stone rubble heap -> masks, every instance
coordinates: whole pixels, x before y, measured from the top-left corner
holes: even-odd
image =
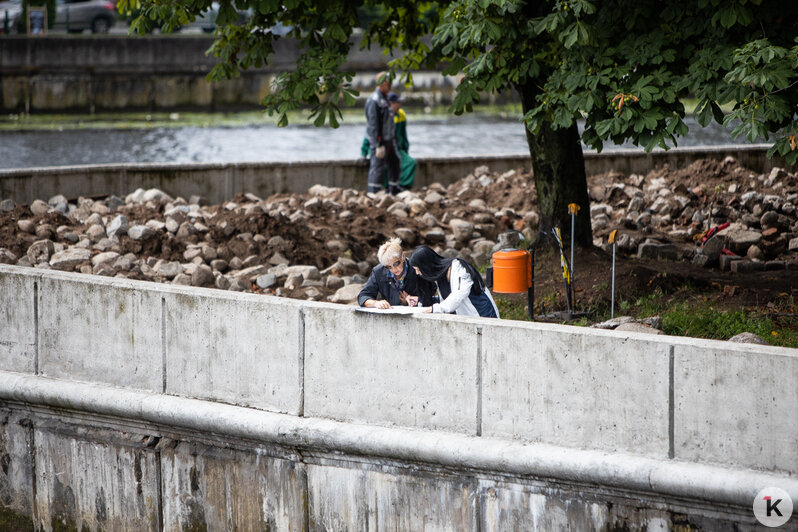
[[[352,303],[376,262],[376,248],[387,238],[398,236],[408,251],[420,244],[430,245],[448,257],[460,256],[478,265],[488,263],[492,252],[507,245],[498,238],[509,233],[533,239],[539,223],[532,175],[518,171],[492,173],[484,166],[446,188],[438,183],[394,196],[315,185],[305,194],[277,195],[265,200],[247,193],[221,205],[207,206],[200,197],[173,198],[159,189],[137,190],[123,199],[113,196],[98,201],[83,197],[71,202],[61,195],[20,207],[11,200],[0,201],[0,226],[14,238],[0,241],[0,263],[238,291],[248,291],[315,300]],[[609,249],[605,237],[611,230],[618,229],[617,249],[623,253],[649,259],[688,260],[701,267],[716,267],[737,272],[790,268],[798,270],[798,177],[776,167],[766,175],[746,175],[745,181],[713,186],[674,184],[653,172],[646,176],[594,176],[589,184],[591,199],[590,215],[597,244]],[[708,228],[729,222],[728,226],[698,246]],[[727,159],[723,167],[737,164]]]
[[[659,260],[690,260],[697,266],[741,273],[767,270],[798,269],[798,209],[798,177],[780,168],[774,168],[767,174],[749,175],[745,184],[716,185],[711,191],[704,186],[689,188],[681,186],[674,187],[663,178],[646,179],[642,176],[631,174],[626,181],[591,187],[591,220],[597,245],[610,249],[604,237],[613,229],[620,230],[615,245],[619,252],[643,258]],[[714,234],[706,235],[714,226],[720,228]],[[724,164],[734,164],[734,160],[729,158]],[[749,190],[740,192],[747,185]]]
[[[499,233],[514,225],[531,238],[538,219],[534,210],[518,214],[511,208],[492,209],[483,199],[473,199],[463,206],[449,198],[473,187],[521,176],[514,171],[490,177],[487,167],[480,167],[470,176],[447,188],[436,184],[419,191],[405,191],[395,197],[382,192],[374,194],[315,185],[304,195],[277,196],[266,201],[248,193],[220,206],[206,206],[200,197],[173,198],[159,189],[137,190],[123,199],[113,196],[101,201],[83,198],[71,203],[62,195],[35,201],[28,207],[32,216],[16,220],[16,232],[28,247],[19,257],[8,249],[0,248],[0,263],[176,284],[239,291],[247,291],[344,303],[354,302],[376,261],[376,247],[388,237],[399,236],[408,250],[418,244],[428,244],[447,256],[460,256],[479,264],[488,262]],[[344,226],[355,222],[356,215],[366,213],[386,215],[384,237],[358,261],[351,254],[352,243],[343,238],[328,240],[322,244],[338,258],[325,268],[308,264],[291,264],[286,240],[279,234],[256,234],[238,230],[230,218],[270,217],[287,225],[309,225],[332,218]],[[13,211],[16,206],[10,199],[0,202],[0,213]],[[182,251],[180,258],[164,258],[166,249]],[[264,261],[255,249],[275,249]],[[147,247],[159,251],[147,255]]]

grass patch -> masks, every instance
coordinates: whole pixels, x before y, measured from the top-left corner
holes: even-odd
[[[793,318],[776,322],[768,316],[760,316],[744,310],[727,311],[715,309],[712,305],[708,304],[697,305],[690,302],[682,302],[675,304],[660,314],[663,321],[663,329],[666,334],[673,335],[726,340],[743,332],[750,332],[758,335],[773,345],[788,347],[798,347],[798,333],[796,333],[797,319]]]

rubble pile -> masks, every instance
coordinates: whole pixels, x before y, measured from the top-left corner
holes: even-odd
[[[244,193],[220,205],[207,205],[201,197],[174,198],[159,189],[137,190],[124,198],[70,200],[61,195],[20,206],[7,199],[0,202],[0,263],[169,283],[345,303],[352,302],[375,264],[377,247],[388,238],[399,236],[408,250],[421,243],[432,246],[445,256],[461,256],[479,265],[487,263],[502,233],[514,230],[530,240],[536,236],[539,217],[532,175],[519,170],[493,174],[484,165],[448,187],[437,184],[393,196],[316,185],[303,194],[282,194],[263,199]],[[724,161],[701,160],[682,170],[658,169],[645,176],[607,173],[589,178],[590,213],[596,244],[605,247],[608,233],[618,228],[617,250],[644,259],[686,260],[703,268],[720,268],[737,272],[798,268],[798,177],[776,168],[764,175],[749,171],[730,158]]]

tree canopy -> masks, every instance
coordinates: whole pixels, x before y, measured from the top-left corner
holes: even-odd
[[[541,230],[569,223],[568,203],[589,206],[580,141],[600,151],[607,142],[620,143],[628,140],[648,150],[673,146],[687,133],[685,99],[697,99],[696,118],[702,126],[716,119],[752,143],[759,138],[773,143],[769,153],[784,155],[792,165],[798,157],[798,4],[739,0],[621,0],[606,2],[591,0],[530,1],[520,0],[460,0],[439,2],[330,0],[221,0],[212,52],[221,60],[209,75],[212,80],[237,76],[241,70],[266,64],[279,37],[268,30],[277,23],[294,28],[288,36],[299,40],[301,54],[295,70],[279,76],[264,103],[269,112],[278,114],[280,126],[287,124],[289,112],[308,105],[316,125],[338,125],[341,106],[354,105],[357,94],[350,85],[355,73],[342,70],[358,20],[370,20],[361,44],[404,53],[390,65],[411,84],[413,72],[443,64],[447,75],[457,76],[458,84],[451,111],[457,114],[470,111],[485,92],[515,90],[521,97],[541,214]],[[140,2],[143,14],[134,23],[133,30],[143,32],[153,19],[168,29],[190,21],[210,6],[212,0],[119,0],[122,11]],[[576,240],[586,246],[592,242],[589,216],[578,217]],[[237,24],[237,10],[250,13],[245,24]],[[585,120],[581,134],[576,121]]]

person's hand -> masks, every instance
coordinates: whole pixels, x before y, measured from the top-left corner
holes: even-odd
[[[376,300],[374,304],[374,308],[383,309],[390,309],[391,307],[390,303],[386,300]]]
[[[432,313],[432,307],[427,307],[421,312],[426,313]]]
[[[409,304],[408,301],[409,294],[405,291],[400,291],[399,295],[401,304],[405,305]]]
[[[385,156],[386,152],[386,148],[383,146],[378,146],[376,149],[375,153],[375,157],[379,159],[383,159]]]
[[[407,305],[413,307],[418,306],[419,299],[418,296],[413,296],[407,295],[406,300],[407,298]]]

